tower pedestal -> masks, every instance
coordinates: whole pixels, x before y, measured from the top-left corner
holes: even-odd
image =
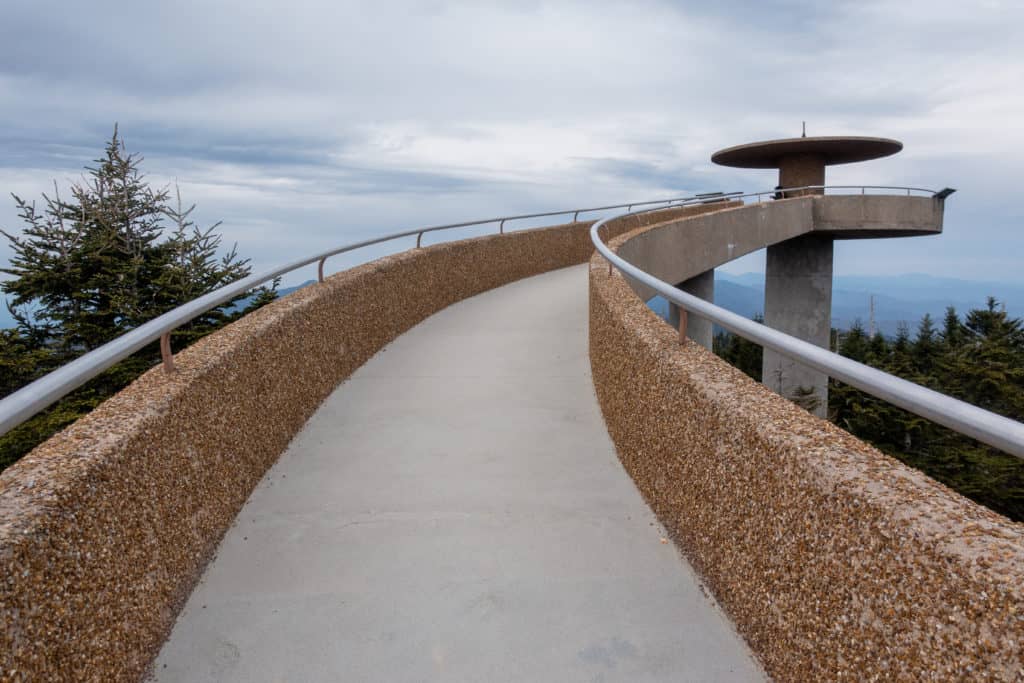
[[[830,236],[812,235],[800,236],[767,248],[764,322],[768,326],[824,348],[828,348],[831,330],[831,301],[833,258],[833,240]],[[824,194],[826,166],[857,162],[889,156],[902,150],[902,143],[892,139],[854,136],[830,137],[805,137],[763,141],[728,148],[714,153],[711,161],[726,166],[748,168],[778,168],[780,188],[816,187],[808,190],[793,189],[782,192],[781,199]],[[765,348],[762,367],[764,384],[819,416],[826,417],[828,404],[827,375],[797,363]]]
[[[830,236],[804,235],[767,248],[764,316],[766,325],[824,348],[829,347],[831,327],[831,304],[833,261],[833,241]],[[828,398],[827,375],[802,365],[768,349],[764,349],[761,381],[771,389],[822,417],[827,415]]]

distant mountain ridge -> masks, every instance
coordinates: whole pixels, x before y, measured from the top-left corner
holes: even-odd
[[[1024,317],[1024,284],[974,281],[919,274],[907,274],[895,276],[839,276],[833,281],[832,326],[841,329],[848,329],[858,318],[866,329],[869,324],[871,295],[875,296],[875,318],[877,329],[887,336],[895,335],[900,324],[905,322],[913,335],[921,318],[927,313],[938,323],[944,315],[947,307],[952,305],[962,315],[971,309],[985,307],[988,296],[994,296],[1012,317]],[[764,311],[764,275],[760,273],[732,274],[716,271],[715,304],[748,318]],[[667,302],[657,296],[650,306],[661,315],[667,315]]]

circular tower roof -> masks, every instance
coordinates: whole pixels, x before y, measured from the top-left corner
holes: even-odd
[[[779,168],[781,158],[800,155],[815,155],[823,158],[826,165],[840,164],[863,161],[888,156],[899,152],[903,146],[901,142],[885,138],[850,136],[805,137],[754,142],[727,148],[714,153],[711,158],[714,163],[726,166],[745,168]]]

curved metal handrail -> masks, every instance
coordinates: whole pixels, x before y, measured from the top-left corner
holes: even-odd
[[[596,249],[611,265],[686,310],[711,321],[746,339],[770,349],[922,417],[933,421],[1024,460],[1024,424],[862,364],[739,315],[678,289],[672,285],[656,278],[618,256],[600,239],[599,230],[607,223],[630,213],[600,219],[590,229],[591,239]],[[786,188],[782,191],[806,189],[909,189],[865,186],[815,186],[811,188]]]
[[[164,364],[167,369],[174,369],[170,343],[171,332],[209,310],[273,279],[313,263],[318,263],[318,281],[323,282],[325,261],[329,257],[368,246],[415,235],[417,249],[421,246],[422,236],[427,233],[457,228],[499,223],[499,233],[504,233],[504,224],[509,221],[573,214],[573,223],[583,213],[623,208],[632,213],[634,207],[650,207],[645,210],[656,210],[678,206],[766,196],[775,193],[775,189],[759,192],[745,193],[715,193],[530,214],[520,214],[432,226],[400,232],[349,244],[285,264],[227,285],[172,310],[146,323],[65,365],[0,400],[0,435],[4,434],[110,367],[152,342],[159,340]],[[890,187],[879,186],[871,189],[890,189],[936,193],[922,188]],[[825,189],[821,186],[803,186],[786,191]]]
[[[860,190],[860,194],[866,194],[866,190],[898,190],[910,196],[915,192],[941,199],[945,199],[956,190],[948,188],[938,191],[926,188],[899,186],[863,185],[807,185],[804,186],[782,188],[778,187],[770,190],[742,193],[729,193],[712,197],[705,197],[703,201],[711,201],[736,200],[755,197],[760,201],[763,196],[773,197],[782,194],[809,191],[821,191],[842,189],[847,190]],[[796,197],[784,197],[788,198],[798,198]]]
[[[0,400],[0,435],[4,434],[110,367],[152,342],[159,340],[164,364],[168,370],[174,369],[169,339],[171,332],[202,314],[280,276],[314,263],[318,263],[318,282],[324,279],[323,267],[327,258],[363,247],[416,235],[416,247],[420,248],[423,234],[450,229],[499,223],[499,233],[504,233],[504,224],[509,221],[573,214],[573,223],[583,213],[641,206],[661,205],[654,208],[663,208],[693,200],[692,196],[672,198],[529,214],[520,214],[432,226],[399,232],[344,245],[306,258],[299,259],[232,283],[175,308],[63,366]]]

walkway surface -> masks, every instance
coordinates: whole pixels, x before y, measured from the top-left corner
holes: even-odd
[[[587,350],[587,271],[583,265],[530,278],[461,302],[435,315],[386,347],[332,394],[253,493],[188,602],[155,665],[156,679],[167,681],[762,681],[763,674],[727,619],[705,595],[693,573],[664,534],[617,459],[593,392]]]

